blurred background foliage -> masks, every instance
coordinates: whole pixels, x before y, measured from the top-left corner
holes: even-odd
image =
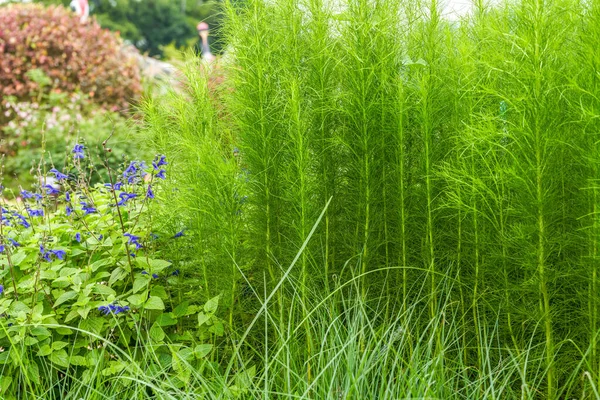
[[[222,49],[220,30],[222,19],[221,11],[222,1],[216,0],[89,0],[91,16],[95,17],[102,27],[114,31],[118,31],[125,40],[130,42],[143,52],[147,52],[151,56],[164,56],[164,47],[173,44],[179,49],[184,49],[189,47],[196,48],[199,39],[195,26],[201,21],[207,22],[211,28],[211,39],[210,43],[212,52],[216,54]],[[35,3],[69,5],[70,0],[36,0]]]

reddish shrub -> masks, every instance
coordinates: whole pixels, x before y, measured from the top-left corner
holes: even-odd
[[[43,70],[52,81],[50,88],[55,91],[71,91],[80,90],[89,95],[98,103],[118,108],[125,107],[128,101],[136,97],[141,89],[139,70],[136,60],[121,50],[121,40],[115,34],[103,29],[93,20],[83,25],[76,16],[65,8],[58,6],[45,7],[37,4],[18,4],[0,8],[0,97],[11,95],[23,99],[39,91],[38,85],[26,75],[26,71],[37,68]]]

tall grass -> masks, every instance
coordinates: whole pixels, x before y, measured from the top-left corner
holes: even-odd
[[[229,318],[232,329],[243,329],[259,309],[264,330],[249,336],[239,362],[256,361],[260,396],[330,397],[339,392],[351,397],[451,396],[457,391],[467,397],[531,397],[558,398],[591,396],[600,381],[598,267],[598,159],[600,6],[596,0],[522,0],[491,5],[478,0],[472,14],[455,23],[444,19],[438,1],[352,0],[334,3],[318,0],[250,0],[242,5],[225,4],[225,33],[230,47],[224,89],[210,92],[205,74],[190,67],[184,94],[173,92],[167,100],[149,101],[145,110],[148,137],[179,165],[171,170],[181,188],[171,196],[196,243],[189,261],[200,265],[206,296],[225,290],[231,300]],[[285,289],[274,293],[275,302],[266,307],[255,293],[270,293],[305,243]],[[411,337],[397,336],[402,349],[378,359],[373,354],[399,330],[413,332]],[[323,218],[306,244],[314,222],[325,207]],[[411,379],[393,381],[403,373]]]

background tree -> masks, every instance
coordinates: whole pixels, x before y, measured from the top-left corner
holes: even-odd
[[[162,0],[90,0],[90,15],[96,18],[102,27],[114,31],[118,31],[124,39],[130,42],[143,52],[147,52],[152,56],[163,56],[163,46],[172,44],[181,49],[185,47],[192,46],[197,42],[198,36],[195,27],[199,21],[206,21],[211,26],[211,38],[210,42],[213,53],[218,53],[221,48],[219,30],[221,23],[220,10],[222,1],[218,0],[203,1],[199,0],[182,0],[178,1]],[[65,7],[69,7],[70,0],[34,0],[35,2],[45,4],[61,4]]]

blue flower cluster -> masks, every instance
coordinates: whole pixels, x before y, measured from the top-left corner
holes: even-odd
[[[15,211],[10,211],[4,208],[2,208],[2,224],[6,226],[11,226],[11,224],[13,220],[17,220],[19,224],[21,224],[23,227],[28,228],[31,226],[26,217]]]
[[[68,179],[68,175],[65,174],[61,172],[54,168],[49,171],[49,172],[54,174],[57,180],[60,181]]]
[[[82,207],[82,211],[84,211],[84,215],[92,214],[97,212],[96,208],[86,202],[83,201],[79,203]]]
[[[143,179],[146,174],[144,170],[146,168],[146,164],[144,162],[136,161],[131,161],[128,167],[124,170],[123,174],[123,178],[127,183],[132,184],[136,183]]]
[[[126,204],[128,200],[133,199],[137,197],[137,194],[133,193],[129,193],[123,192],[119,194],[119,198],[121,199],[117,204],[118,206],[122,206]]]
[[[83,159],[85,158],[84,151],[84,146],[81,144],[75,144],[74,148],[72,150],[73,155],[74,153],[74,158],[77,159]]]
[[[40,253],[44,259],[45,260],[49,262],[52,262],[54,258],[55,259],[64,260],[66,253],[64,250],[46,250],[44,246],[40,244],[39,249],[40,249]]]
[[[98,310],[105,315],[113,314],[116,315],[120,313],[124,313],[130,311],[130,307],[128,306],[122,306],[115,304],[110,304],[107,306],[100,306],[99,305]]]
[[[128,238],[128,244],[130,244],[135,245],[136,249],[139,249],[143,247],[142,244],[139,243],[140,237],[129,233],[124,233],[126,234],[122,235]]]
[[[43,198],[42,194],[34,193],[25,190],[21,190],[20,195],[25,199],[34,199],[38,202],[40,202]]]
[[[109,183],[105,183],[104,186],[113,190],[118,191],[116,190],[121,190],[123,184],[124,183],[119,181],[113,185],[112,185]]]
[[[153,273],[152,276],[153,279],[158,279],[159,277],[159,275],[155,273]],[[143,275],[148,275],[148,272],[144,270],[140,273]]]

